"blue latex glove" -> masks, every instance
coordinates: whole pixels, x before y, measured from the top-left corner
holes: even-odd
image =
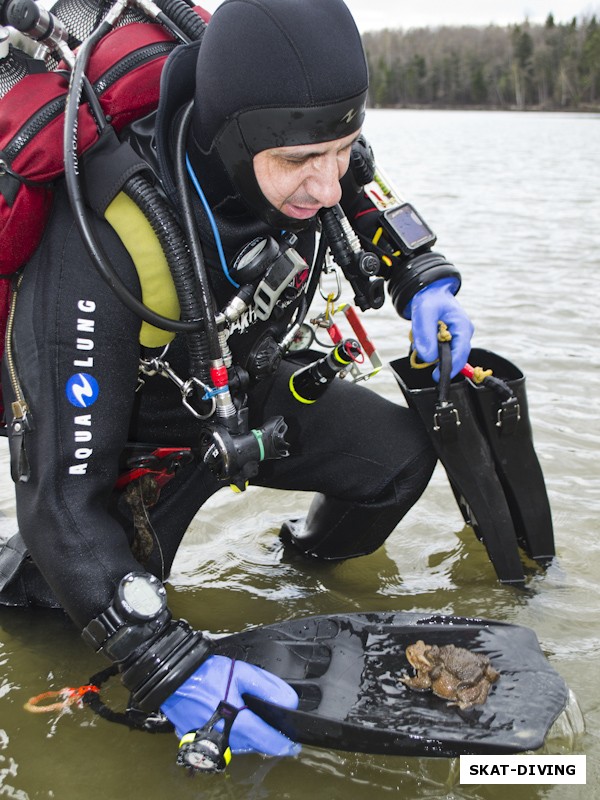
[[[444,321],[452,337],[451,342],[452,366],[451,377],[455,376],[467,363],[471,347],[471,339],[474,328],[472,323],[455,297],[452,290],[457,288],[455,278],[444,278],[430,284],[415,294],[410,303],[410,308],[414,345],[420,359],[425,362],[434,362],[439,358],[438,321]],[[434,380],[439,381],[439,369],[437,366],[433,373]]]
[[[242,695],[247,693],[288,708],[295,709],[298,704],[298,696],[292,688],[277,676],[258,667],[239,661],[233,661],[227,657],[214,655],[209,657],[160,707],[163,712],[174,726],[179,737],[206,724],[219,704],[223,700],[241,710],[233,722],[229,742],[232,754],[254,751],[273,756],[295,755],[301,748],[245,707]],[[223,725],[220,721],[215,728],[222,729]]]

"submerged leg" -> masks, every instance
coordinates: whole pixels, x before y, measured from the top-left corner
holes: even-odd
[[[321,494],[315,495],[305,519],[291,520],[284,523],[280,535],[283,542],[294,547],[305,555],[325,560],[338,560],[370,554],[382,545],[401,520],[422,494],[430,479],[435,460],[420,455],[394,478],[381,493],[369,501],[355,502]]]
[[[428,484],[436,462],[436,457],[424,427],[414,411],[386,400],[363,386],[336,379],[313,405],[302,405],[293,398],[287,385],[295,365],[284,364],[270,386],[258,388],[252,407],[261,411],[257,421],[276,411],[283,414],[289,425],[291,457],[278,461],[264,462],[255,483],[272,488],[285,489],[315,493],[307,518],[287,521],[281,531],[282,541],[308,556],[330,560],[343,559],[372,553],[381,546],[407,512],[417,501]]]

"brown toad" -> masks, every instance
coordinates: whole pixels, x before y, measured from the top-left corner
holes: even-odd
[[[453,645],[438,646],[425,644],[421,639],[405,648],[407,659],[416,672],[415,677],[403,677],[399,680],[414,690],[431,690],[439,697],[453,701],[450,705],[458,705],[462,710],[477,704],[485,703],[491,685],[498,680],[499,674],[491,665],[487,657]]]

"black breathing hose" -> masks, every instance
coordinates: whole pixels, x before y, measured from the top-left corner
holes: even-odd
[[[191,40],[196,41],[201,38],[207,23],[183,0],[156,0],[156,4],[161,10],[167,19],[171,21]]]
[[[208,350],[211,360],[216,361],[222,358],[222,354],[211,289],[207,274],[190,194],[189,179],[186,167],[186,146],[187,134],[194,102],[190,102],[183,111],[177,131],[175,149],[175,176],[180,195],[180,209],[183,226],[191,254],[199,290],[199,299],[202,309]]]
[[[194,323],[202,319],[204,328],[204,311],[197,299],[197,283],[188,246],[179,224],[166,200],[146,178],[137,174],[127,181],[122,191],[142,210],[158,239],[167,259],[179,302],[182,321]],[[190,365],[190,374],[206,383],[210,380],[208,360],[210,355],[207,347],[205,334],[200,330],[186,333]]]
[[[77,144],[77,119],[82,90],[86,80],[85,73],[91,52],[98,41],[113,28],[108,22],[102,22],[90,36],[82,43],[72,71],[65,113],[64,163],[66,184],[75,220],[85,246],[96,269],[126,307],[146,322],[159,328],[172,332],[195,333],[203,327],[203,320],[195,318],[191,321],[173,320],[156,313],[135,297],[123,283],[107,257],[93,230],[88,218],[88,213],[79,181],[79,174]]]

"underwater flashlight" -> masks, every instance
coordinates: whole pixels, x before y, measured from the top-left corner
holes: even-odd
[[[324,393],[337,374],[351,366],[363,354],[357,339],[344,339],[335,346],[327,355],[292,374],[289,381],[289,388],[295,399],[304,404],[312,404]]]

